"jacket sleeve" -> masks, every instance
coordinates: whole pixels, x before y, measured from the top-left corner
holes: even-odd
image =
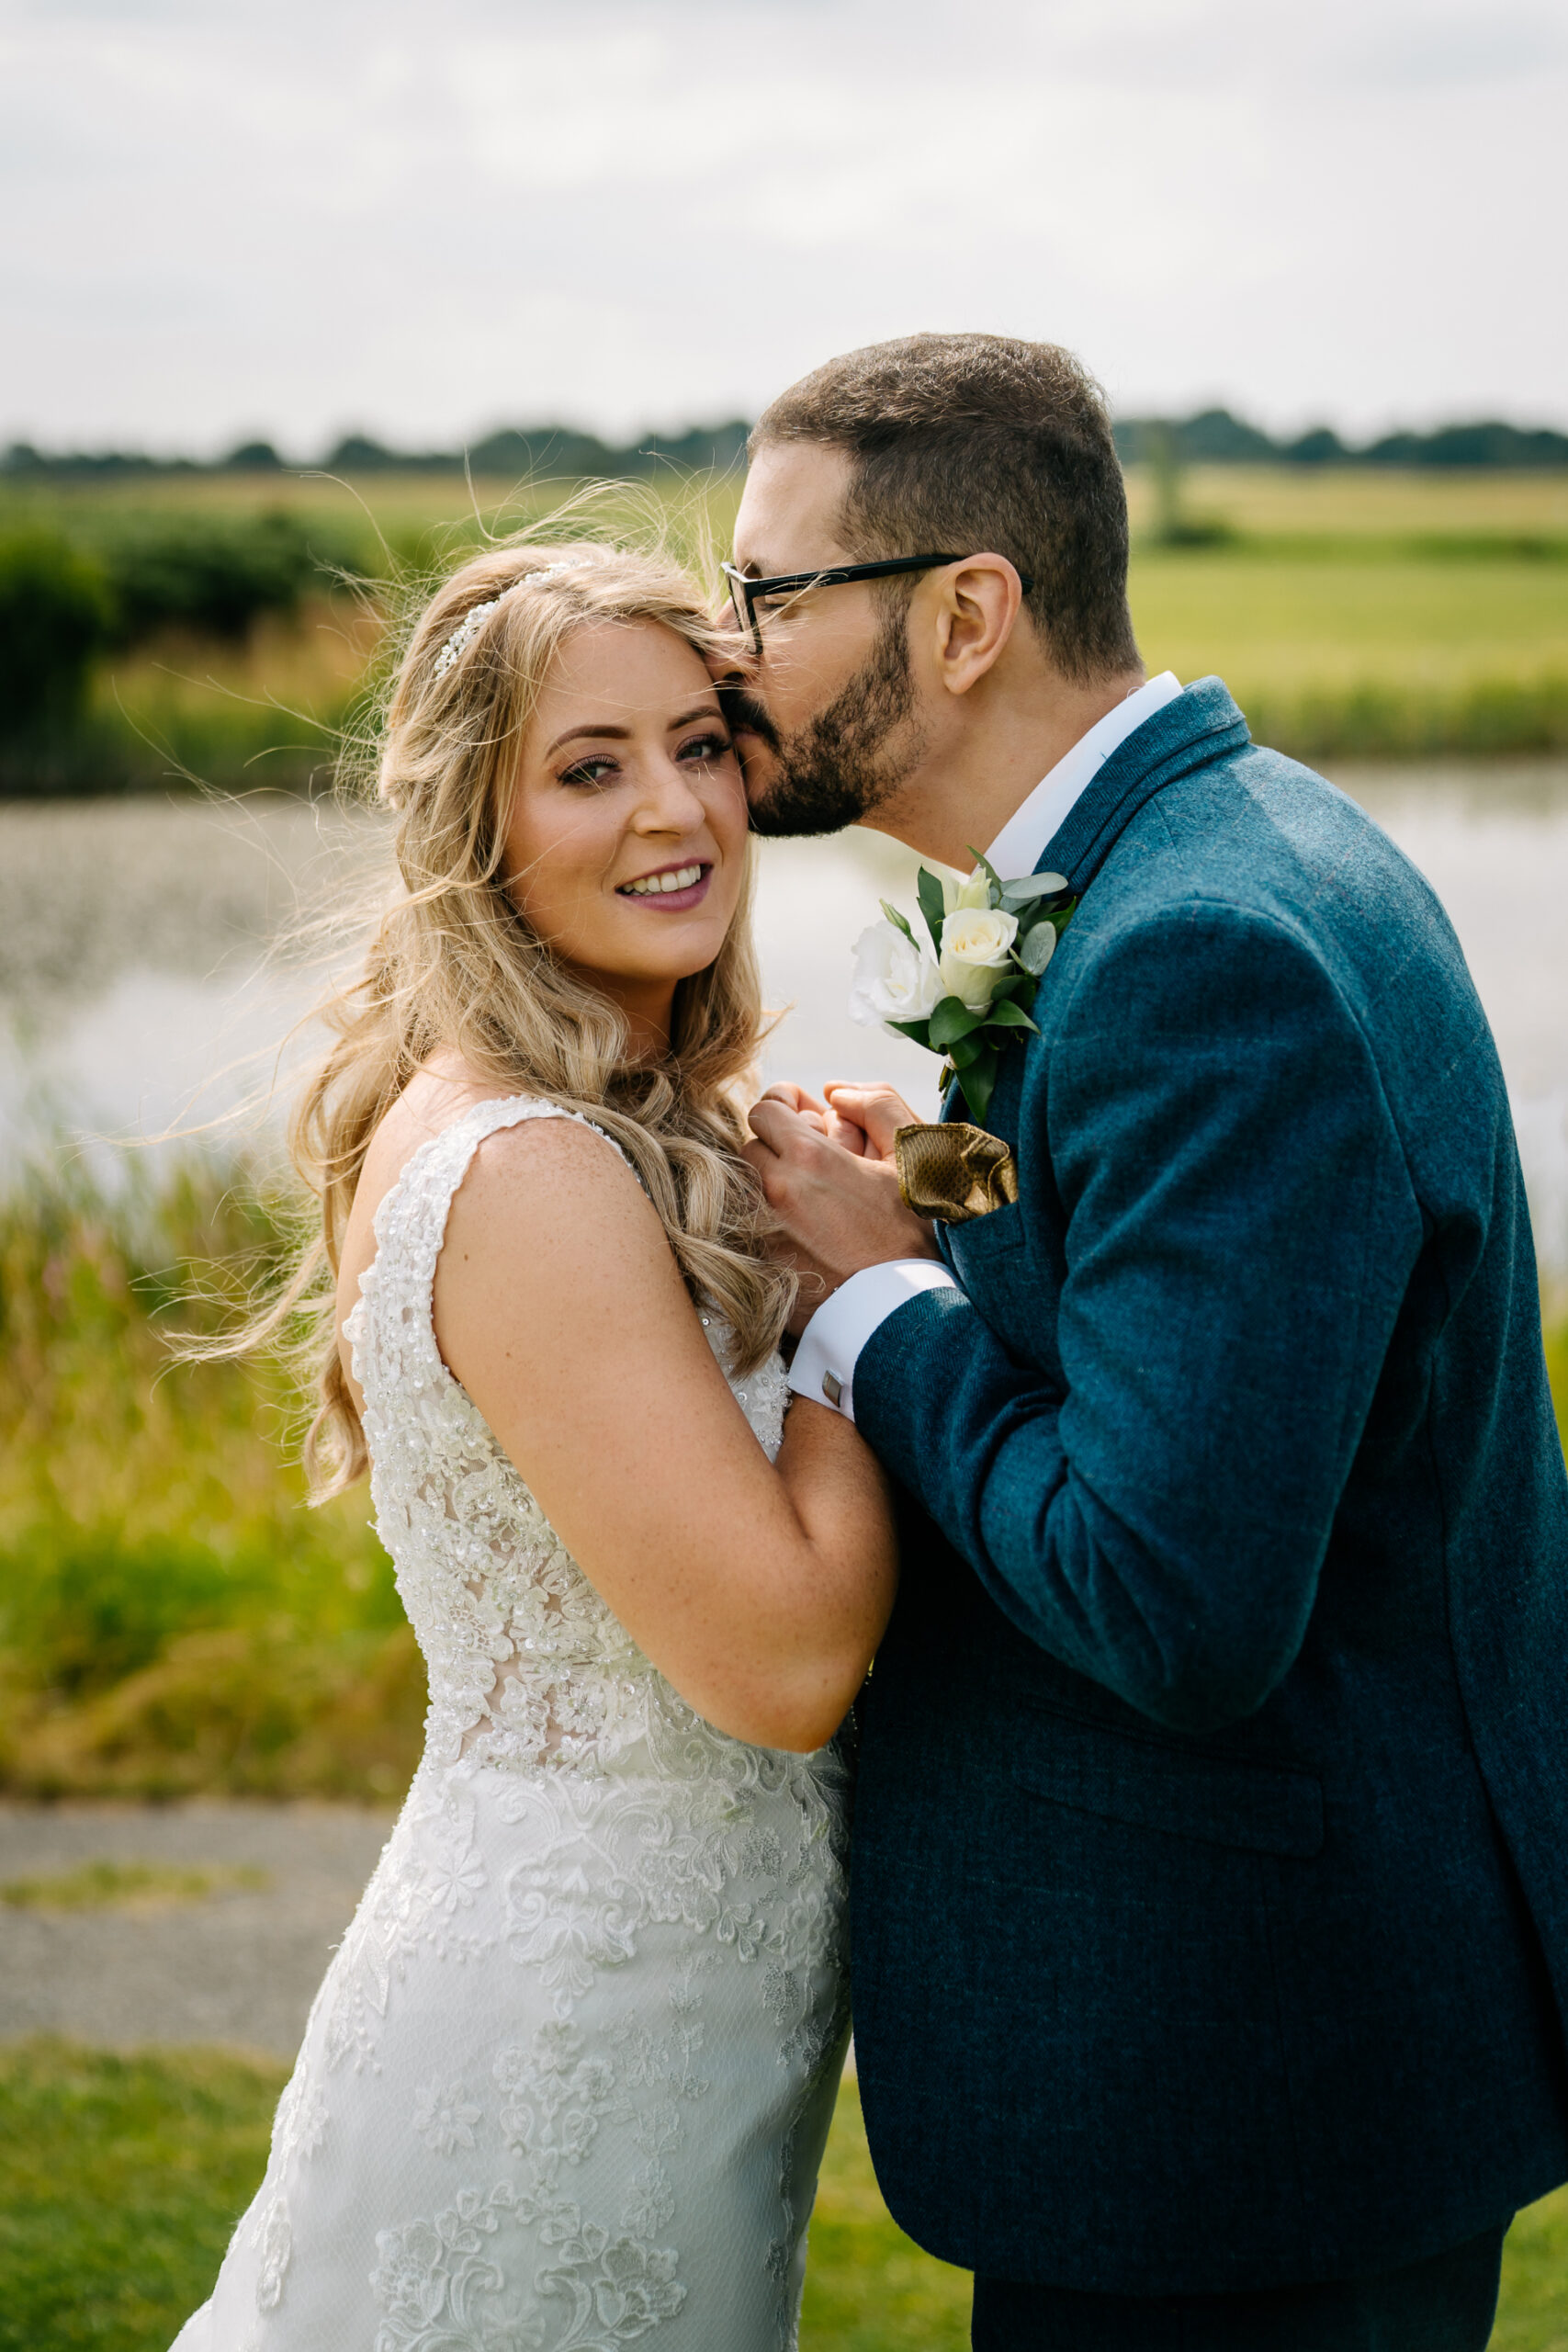
[[[1009,1352],[985,1318],[985,1299],[940,1290],[903,1306],[872,1336],[856,1368],[857,1422],[882,1459],[934,1518],[1010,1619],[1044,1650],[1171,1728],[1209,1730],[1255,1712],[1290,1668],[1303,1639],[1328,1538],[1422,1237],[1421,1217],[1369,1043],[1309,944],[1275,919],[1205,901],[1171,908],[1094,944],[1043,1044],[1044,1080],[1025,1090],[1046,1133],[1027,1137],[1035,1168],[1048,1160],[1066,1220],[1056,1336],[1063,1377],[1049,1380]]]

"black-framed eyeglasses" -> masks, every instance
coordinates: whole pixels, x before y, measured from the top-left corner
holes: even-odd
[[[930,553],[905,558],[826,568],[819,571],[772,576],[750,576],[730,561],[721,564],[738,626],[749,638],[757,656],[762,653],[761,628],[755,607],[759,598],[791,594],[823,586],[895,576],[965,561],[967,558],[951,553]],[[1029,575],[1019,574],[1025,595],[1032,590],[1035,582]]]

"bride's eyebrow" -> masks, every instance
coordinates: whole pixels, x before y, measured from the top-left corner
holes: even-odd
[[[567,730],[548,745],[543,756],[547,760],[557,751],[568,742],[582,739],[629,740],[632,730],[628,728],[609,723],[580,726]]]
[[[547,760],[566,744],[578,740],[630,740],[633,730],[626,727],[606,722],[581,726],[567,730],[547,746],[543,755]],[[724,725],[722,710],[715,704],[709,704],[687,712],[669,722],[667,731],[674,732],[698,719],[708,718]]]

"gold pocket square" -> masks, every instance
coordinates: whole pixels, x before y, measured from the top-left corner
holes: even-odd
[[[964,1223],[1019,1199],[1016,1165],[1009,1146],[982,1129],[967,1123],[954,1122],[937,1125],[910,1125],[898,1129],[894,1143],[901,1196],[918,1216]]]

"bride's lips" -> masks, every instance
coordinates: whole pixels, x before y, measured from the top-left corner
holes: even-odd
[[[637,890],[630,884],[617,885],[616,893],[627,903],[661,911],[676,912],[687,910],[700,904],[707,893],[713,872],[711,862],[688,859],[633,878],[633,882],[646,882],[685,872],[692,866],[701,865],[697,880],[676,888],[661,888],[656,890]]]

